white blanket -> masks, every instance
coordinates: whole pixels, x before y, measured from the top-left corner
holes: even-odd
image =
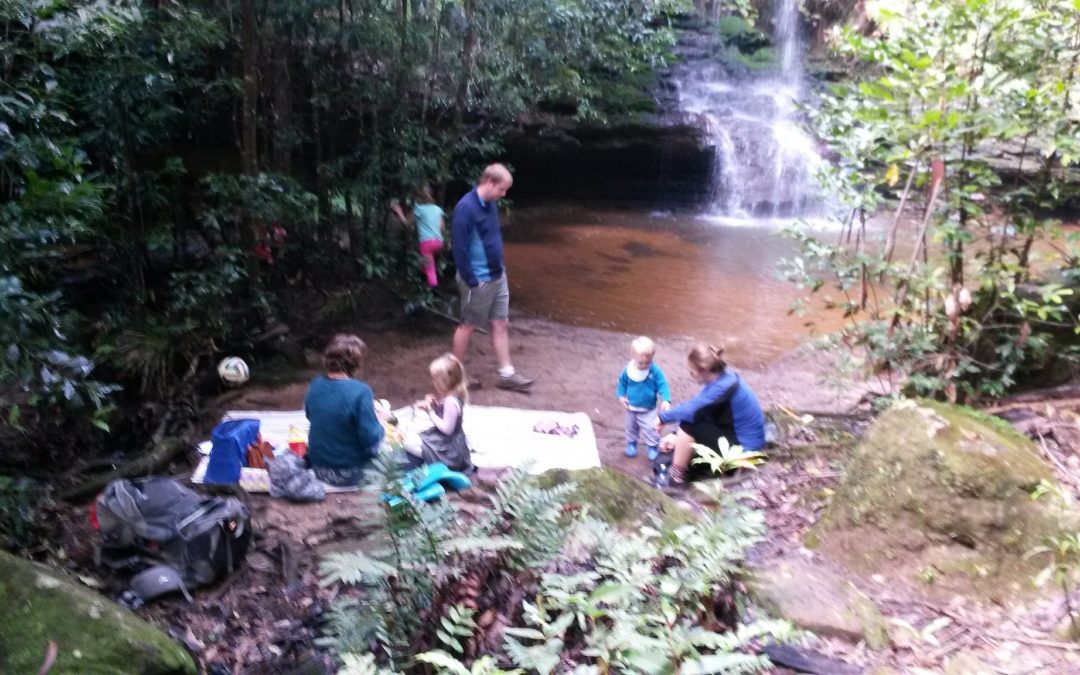
[[[464,414],[464,429],[470,445],[474,464],[479,467],[513,467],[531,464],[530,473],[537,474],[556,468],[575,470],[601,466],[591,419],[584,413],[572,413],[467,405]],[[408,407],[394,411],[402,431],[418,430],[430,426],[426,413]],[[541,433],[533,430],[538,425],[552,427],[556,424],[565,429],[578,428],[574,437]]]
[[[530,473],[537,474],[556,468],[575,470],[601,466],[591,421],[586,414],[467,405],[465,409],[464,429],[473,453],[473,463],[479,467],[492,468],[530,465]],[[306,438],[310,426],[303,410],[290,411],[228,411],[222,420],[249,418],[259,419],[262,439],[277,448],[287,447],[291,426],[299,429]],[[418,431],[430,425],[426,413],[406,407],[394,411],[402,432]],[[574,437],[541,433],[533,430],[539,425],[542,429],[558,426],[564,429],[578,428]],[[192,478],[193,482],[200,482],[205,469],[205,461]],[[207,441],[199,445],[204,454],[209,453],[211,443]],[[244,469],[249,472],[258,470]]]

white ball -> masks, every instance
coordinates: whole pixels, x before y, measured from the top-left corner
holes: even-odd
[[[240,358],[233,355],[222,360],[219,364],[217,368],[218,373],[222,380],[230,385],[237,386],[241,385],[249,379],[250,375],[249,366]]]

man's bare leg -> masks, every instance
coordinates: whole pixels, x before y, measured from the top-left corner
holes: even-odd
[[[511,362],[508,331],[508,320],[491,320],[491,327],[492,332],[491,339],[500,369],[504,369],[512,366]]]
[[[455,357],[460,361],[464,363],[466,353],[475,327],[467,324],[459,324],[453,336],[452,345],[452,351]]]

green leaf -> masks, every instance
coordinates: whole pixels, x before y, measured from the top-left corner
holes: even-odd
[[[542,641],[546,640],[547,638],[543,633],[535,629],[524,627],[508,627],[503,630],[505,634],[517,637]]]
[[[449,654],[441,650],[435,650],[419,654],[414,657],[416,661],[429,664],[441,669],[457,675],[470,675],[469,670],[455,658]]]

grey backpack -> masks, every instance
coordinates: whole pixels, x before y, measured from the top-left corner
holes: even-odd
[[[97,562],[117,570],[140,572],[153,568],[159,571],[171,569],[181,584],[180,589],[162,584],[159,594],[172,590],[179,590],[211,584],[233,571],[243,560],[252,536],[249,511],[243,503],[232,497],[205,497],[168,478],[150,477],[141,479],[112,481],[99,496],[95,504],[94,517],[100,532],[100,543],[97,550]],[[143,600],[152,597],[142,592]]]

